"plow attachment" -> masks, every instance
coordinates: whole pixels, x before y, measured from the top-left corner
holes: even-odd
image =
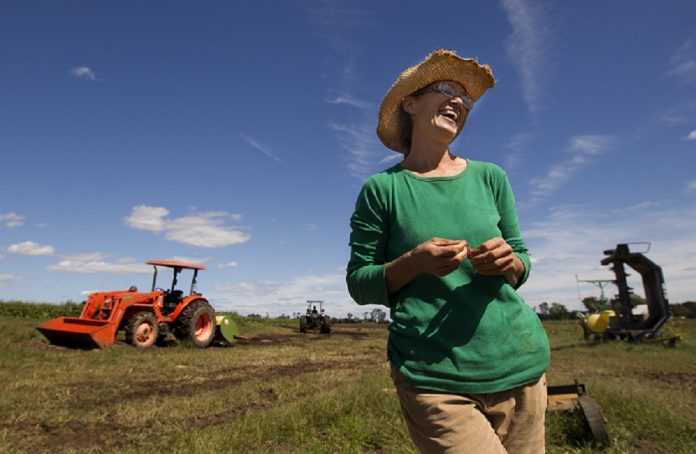
[[[105,320],[92,320],[69,317],[60,317],[49,321],[37,327],[37,330],[43,334],[52,344],[76,348],[88,349],[99,348],[111,344],[115,341],[115,337],[118,327],[118,323],[112,322]]]
[[[216,327],[215,340],[224,345],[232,345],[236,341],[235,337],[239,334],[239,330],[235,322],[229,317],[225,315],[216,315]]]

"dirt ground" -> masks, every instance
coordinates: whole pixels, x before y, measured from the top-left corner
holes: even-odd
[[[231,348],[209,348],[198,353],[211,356],[211,366],[203,370],[198,368],[193,371],[186,365],[176,364],[177,345],[155,348],[158,360],[172,352],[172,364],[164,365],[163,376],[151,377],[126,373],[120,380],[98,381],[76,371],[74,380],[69,380],[58,389],[47,391],[61,394],[71,417],[62,421],[49,411],[45,412],[40,408],[12,422],[0,422],[0,428],[7,446],[34,452],[95,452],[107,447],[109,451],[132,446],[132,435],[137,432],[140,437],[158,437],[174,431],[198,429],[226,423],[246,415],[264,410],[276,405],[285,405],[308,397],[313,391],[313,386],[299,386],[290,393],[284,390],[282,394],[274,383],[279,378],[310,383],[318,376],[324,374],[330,375],[335,371],[350,371],[353,375],[385,363],[386,359],[383,343],[369,342],[369,338],[375,336],[375,331],[351,327],[335,329],[330,335],[314,333],[300,334],[289,326],[287,332],[240,337]],[[155,411],[145,411],[143,420],[127,420],[117,415],[120,408],[164,402],[173,397],[195,399],[204,389],[206,395],[234,395],[236,388],[248,388],[250,383],[257,385],[254,399],[240,400],[224,409],[202,414],[162,414]],[[51,345],[36,339],[25,344],[26,348],[53,352],[70,356],[69,349]],[[275,357],[273,349],[284,349],[283,353],[277,353],[278,362],[269,364],[252,361],[246,364],[237,359],[229,361],[225,358],[249,357],[254,358],[257,352],[265,352],[264,358]],[[319,344],[324,355],[320,358],[303,355],[302,351],[314,351]],[[179,378],[187,372],[196,372],[192,379]],[[95,409],[100,409],[98,418],[93,416]],[[115,348],[132,348],[120,345]],[[109,392],[100,393],[99,388]]]

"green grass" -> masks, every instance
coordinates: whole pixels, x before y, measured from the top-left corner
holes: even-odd
[[[659,343],[629,344],[621,342],[609,342],[591,345],[573,338],[571,322],[549,322],[545,324],[552,342],[552,364],[548,373],[549,385],[569,384],[576,380],[586,384],[589,393],[599,404],[606,419],[611,445],[605,452],[615,453],[652,452],[687,453],[696,452],[696,320],[675,320],[665,329],[665,333],[680,334],[682,339],[675,348],[668,348]],[[580,420],[578,415],[558,414],[549,413],[547,431],[548,453],[573,452],[593,452],[588,443],[577,432],[573,435],[572,425]]]
[[[0,401],[0,452],[182,452],[319,453],[347,452],[415,453],[402,420],[386,361],[386,328],[374,325],[337,325],[330,336],[297,333],[296,320],[237,319],[243,339],[232,347],[201,350],[178,344],[142,351],[120,342],[102,350],[72,350],[50,345],[34,328],[43,320],[0,316],[0,382],[5,386]],[[671,321],[668,330],[683,337],[675,348],[667,348],[658,343],[635,345],[618,342],[590,345],[583,342],[581,328],[574,322],[545,322],[552,344],[552,364],[547,376],[550,385],[582,382],[601,407],[606,419],[611,443],[604,453],[696,453],[696,320]],[[547,417],[547,453],[595,453],[578,412],[548,412]]]

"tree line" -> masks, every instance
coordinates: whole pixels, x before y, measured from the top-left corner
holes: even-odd
[[[561,303],[550,303],[544,302],[534,308],[538,316],[544,320],[564,320],[577,318],[578,313],[596,313],[605,310],[611,310],[612,306],[610,302],[606,300],[603,301],[595,297],[586,297],[581,301],[586,310],[582,311],[570,310]],[[683,303],[672,303],[669,305],[673,316],[677,317],[692,318],[696,318],[696,301],[688,301]],[[637,295],[631,295],[631,303],[633,307],[646,303],[645,299]]]
[[[71,301],[60,304],[31,303],[16,301],[0,301],[0,316],[5,316],[17,318],[31,318],[35,319],[54,318],[60,316],[67,316],[78,317],[81,311],[82,304]],[[613,308],[607,300],[603,301],[595,297],[587,297],[582,300],[585,311],[569,310],[565,305],[556,302],[550,303],[544,302],[533,308],[540,318],[546,320],[564,320],[577,318],[577,313],[594,313]],[[349,313],[344,317],[332,317],[333,323],[359,323],[363,322],[386,323],[388,314],[380,308],[376,308],[369,311],[365,311],[360,314]],[[681,303],[670,303],[670,307],[673,317],[696,318],[696,301],[688,301]],[[633,306],[645,304],[645,300],[636,294],[631,296]],[[272,318],[267,314],[249,314],[245,318],[254,319],[267,319]],[[284,319],[299,318],[301,312],[296,312],[291,315],[283,314],[273,319]]]

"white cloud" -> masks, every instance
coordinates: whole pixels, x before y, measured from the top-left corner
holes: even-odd
[[[377,105],[364,99],[355,93],[364,93],[364,84],[358,84],[357,77],[360,73],[356,63],[361,52],[355,40],[356,31],[376,26],[373,20],[375,12],[367,3],[354,4],[321,0],[307,3],[304,7],[317,34],[326,41],[336,54],[324,59],[325,69],[322,76],[332,84],[327,90],[326,103],[341,107],[347,106],[358,110],[358,119],[345,123],[328,120],[327,127],[335,133],[340,149],[348,153],[340,155],[347,164],[347,171],[349,175],[362,181],[383,167],[382,164],[399,157],[385,149],[377,139],[374,129],[374,119],[377,113]],[[355,117],[355,112],[351,111],[351,118]]]
[[[228,268],[234,268],[238,266],[238,262],[234,261],[230,261],[230,262],[223,263],[219,263],[217,266],[217,268],[221,269]]]
[[[669,66],[668,75],[672,76],[680,80],[684,83],[689,83],[696,82],[696,49],[693,45],[693,42],[689,39],[683,43],[670,59]]]
[[[357,30],[375,26],[372,18],[373,12],[369,7],[369,3],[363,2],[353,5],[348,2],[321,1],[314,2],[305,2],[304,8],[315,27],[319,36],[327,41],[328,45],[343,58],[344,67],[340,67],[344,77],[350,77],[353,59],[349,57],[355,54],[354,36]]]
[[[688,140],[696,140],[696,130],[692,130],[686,137],[685,139]]]
[[[215,291],[229,293],[233,293],[237,296],[256,297],[267,296],[276,292],[281,287],[280,283],[258,281],[241,282],[234,284],[222,284],[215,286]]]
[[[534,138],[534,135],[528,132],[523,132],[515,135],[503,146],[509,151],[504,158],[504,166],[506,170],[513,171],[518,167],[522,160],[522,154],[524,150]]]
[[[385,164],[392,165],[396,161],[400,161],[403,157],[404,156],[398,153],[391,153],[386,156],[380,160],[379,159],[378,164]]]
[[[225,310],[236,311],[242,314],[255,313],[286,314],[290,315],[296,312],[304,312],[307,300],[321,300],[326,302],[325,307],[328,315],[335,317],[342,317],[348,313],[359,314],[377,307],[388,312],[386,307],[373,305],[365,306],[359,306],[350,297],[347,291],[344,268],[336,268],[298,276],[286,282],[266,281],[247,281],[234,284],[219,285],[215,287],[214,301],[219,305],[219,310]]]
[[[0,286],[4,283],[10,282],[22,279],[22,276],[11,274],[0,274]]]
[[[676,125],[683,124],[689,122],[689,118],[687,116],[672,112],[661,112],[655,115],[656,120],[663,123],[671,125]]]
[[[506,50],[508,57],[520,73],[523,97],[531,113],[538,111],[540,100],[542,98],[541,87],[544,81],[544,75],[548,68],[545,62],[550,40],[550,32],[547,24],[550,22],[546,16],[545,5],[541,2],[533,2],[522,0],[503,0],[502,4],[513,31],[506,41]]]
[[[265,146],[261,145],[259,142],[244,134],[240,134],[243,140],[256,149],[260,151],[265,155],[271,158],[276,161],[281,162],[283,161],[278,155],[269,149]]]
[[[696,180],[691,180],[693,181],[688,182],[686,188],[687,192],[696,192]]]
[[[56,251],[53,247],[49,245],[40,245],[32,241],[27,241],[22,243],[12,244],[7,248],[8,252],[15,254],[31,256],[46,256],[51,255]]]
[[[170,213],[165,207],[155,207],[144,205],[140,205],[133,208],[130,216],[125,219],[126,223],[132,228],[157,232],[164,230],[165,226],[165,217]]]
[[[228,215],[219,213],[199,213],[199,214],[177,218],[167,222],[166,233],[166,239],[195,246],[210,248],[217,248],[246,242],[250,239],[250,235],[246,232],[228,227],[224,225],[224,218]]]
[[[530,193],[532,202],[536,202],[549,196],[569,180],[581,169],[591,163],[594,157],[601,154],[610,149],[614,142],[614,138],[606,135],[578,135],[570,138],[568,146],[566,150],[570,156],[564,161],[550,168],[545,176],[531,179],[530,184],[532,188]]]
[[[140,205],[133,208],[130,216],[125,219],[127,225],[136,229],[157,232],[164,232],[167,240],[178,242],[200,247],[213,248],[223,247],[248,241],[251,237],[249,233],[237,228],[226,225],[227,220],[239,221],[242,215],[228,213],[223,211],[203,212],[177,218],[167,218],[169,211],[165,208]]]
[[[364,180],[377,170],[376,164],[385,159],[384,147],[379,142],[374,131],[374,127],[366,122],[362,124],[347,124],[343,125],[335,123],[329,123],[328,125],[337,135],[340,148],[349,153],[346,157],[348,163],[348,171],[350,175],[359,179]],[[399,159],[402,155],[388,151],[389,157],[394,156]]]
[[[204,264],[210,260],[210,258],[200,258],[184,256],[174,256],[167,260],[177,261],[196,264]]]
[[[375,104],[365,101],[359,99],[349,93],[339,93],[326,101],[330,104],[334,104],[338,105],[342,104],[358,108],[358,109],[367,111],[372,110],[376,110],[377,106]]]
[[[75,77],[89,80],[94,81],[99,80],[93,70],[88,67],[82,66],[71,69],[70,74]]]
[[[115,261],[107,261],[108,256],[100,252],[93,252],[95,253],[80,254],[69,256],[64,256],[57,264],[49,265],[46,270],[69,273],[86,274],[98,274],[102,273],[122,275],[141,274],[151,273],[151,267],[130,257],[121,258]]]
[[[575,136],[570,139],[570,150],[576,151],[583,154],[596,155],[608,149],[613,144],[613,138],[606,135],[578,135],[580,136]]]
[[[62,258],[65,259],[78,262],[85,262],[102,261],[106,259],[108,255],[101,252],[94,252],[90,253],[75,254],[67,256],[63,256]]]
[[[6,227],[10,228],[19,227],[24,224],[25,216],[21,215],[20,215],[13,212],[5,214],[0,214],[0,223],[3,223]]]
[[[527,303],[532,307],[544,302],[559,302],[572,309],[582,309],[581,298],[587,296],[598,296],[599,289],[589,284],[578,285],[575,281],[576,274],[581,279],[613,279],[614,275],[608,268],[600,265],[604,250],[613,248],[619,243],[642,242],[652,242],[647,257],[662,267],[671,303],[676,303],[696,299],[693,258],[696,254],[696,206],[671,206],[664,203],[649,202],[637,204],[627,211],[622,208],[602,210],[578,206],[564,206],[553,209],[549,216],[534,223],[522,233],[529,247],[534,262],[530,279],[520,290]],[[638,272],[630,272],[629,284],[639,295],[643,292]],[[645,249],[645,245],[631,245],[631,250],[638,252]],[[610,296],[617,290],[610,286],[608,290]]]

